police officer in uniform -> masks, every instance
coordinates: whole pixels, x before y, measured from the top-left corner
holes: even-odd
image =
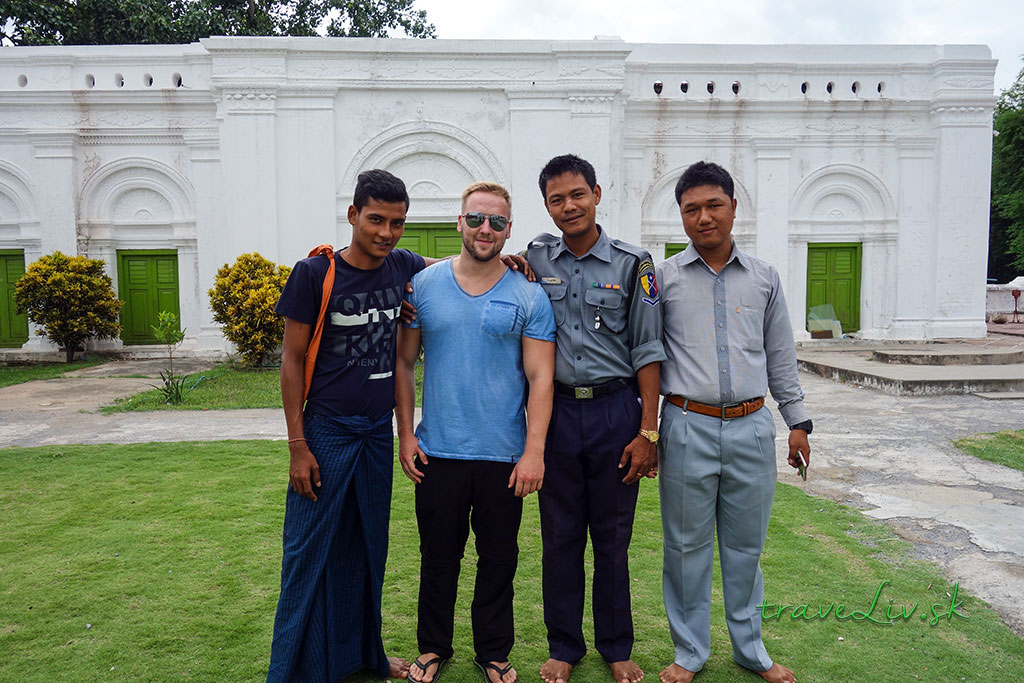
[[[608,236],[596,222],[596,207],[602,195],[592,165],[574,154],[552,158],[540,173],[539,183],[547,210],[562,236],[543,234],[531,241],[525,256],[552,303],[557,329],[554,407],[545,448],[545,483],[539,494],[543,547],[543,596],[550,657],[539,672],[546,683],[564,683],[586,650],[582,628],[585,583],[584,554],[589,529],[594,554],[593,609],[596,648],[609,665],[616,683],[636,683],[644,674],[631,659],[633,635],[627,558],[640,479],[656,474],[657,413],[661,361],[666,358],[661,339],[662,322],[653,264],[647,251]]]

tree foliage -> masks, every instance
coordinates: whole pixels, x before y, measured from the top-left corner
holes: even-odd
[[[1017,273],[1024,272],[1024,69],[1021,69],[1014,84],[1001,93],[995,110],[994,129],[997,134],[993,141],[992,198],[992,222],[991,227],[993,247],[999,249],[1000,242],[1005,253],[1010,257],[1011,265]],[[990,267],[993,258],[1000,255],[990,252]]]
[[[235,345],[245,364],[252,366],[258,366],[281,346],[284,332],[284,318],[275,313],[274,308],[280,296],[291,269],[284,266],[279,266],[256,253],[247,253],[239,256],[234,264],[221,266],[216,275],[215,286],[209,290],[210,303],[215,321],[222,324],[225,337]]]
[[[2,39],[14,45],[150,44],[163,43],[188,43],[213,35],[244,36],[296,36],[383,37],[398,34],[421,38],[435,37],[435,27],[427,21],[426,11],[413,9],[414,0],[6,0]]]
[[[15,285],[15,301],[19,311],[27,313],[28,319],[38,326],[36,334],[44,336],[65,349],[67,362],[72,362],[75,352],[82,343],[91,338],[114,338],[120,333],[119,313],[123,304],[115,295],[110,277],[104,273],[104,261],[83,256],[69,257],[58,250],[33,262]]]

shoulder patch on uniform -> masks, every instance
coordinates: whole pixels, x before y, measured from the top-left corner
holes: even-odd
[[[653,307],[658,304],[660,299],[656,281],[655,269],[652,259],[648,258],[641,261],[638,268],[638,278],[645,295],[642,297],[642,301]]]
[[[643,248],[618,239],[614,239],[610,243],[614,248],[639,258],[642,260],[650,260],[651,258],[650,254]]]
[[[547,233],[542,233],[537,236],[529,243],[528,248],[539,248],[555,246],[559,243],[560,238]]]

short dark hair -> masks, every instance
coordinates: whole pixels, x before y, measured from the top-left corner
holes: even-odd
[[[381,202],[394,203],[404,202],[407,211],[411,202],[404,182],[389,172],[379,169],[374,169],[359,173],[353,199],[353,204],[358,212],[366,205],[371,198]]]
[[[587,161],[573,154],[567,154],[552,158],[542,169],[539,176],[539,185],[542,195],[546,200],[546,187],[549,180],[565,173],[570,173],[581,175],[593,191],[597,185],[595,168]]]
[[[729,172],[719,165],[712,162],[699,161],[688,167],[680,177],[675,187],[675,197],[677,204],[681,204],[681,197],[684,192],[695,187],[706,186],[719,186],[730,199],[734,199],[734,182]]]

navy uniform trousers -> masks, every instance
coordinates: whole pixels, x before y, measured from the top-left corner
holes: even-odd
[[[588,528],[594,555],[592,598],[596,649],[608,663],[630,659],[634,637],[631,611],[628,557],[639,485],[622,484],[626,471],[617,467],[623,450],[638,434],[641,412],[636,384],[632,384],[600,398],[579,400],[556,392],[545,449],[545,478],[539,497],[543,547],[543,596],[550,657],[574,664],[587,652],[582,629],[585,584],[584,558]]]
[[[333,683],[365,667],[385,678],[390,670],[381,639],[381,598],[387,547],[393,467],[392,417],[391,413],[375,423],[365,417],[336,417],[306,414],[304,430],[308,446],[317,459],[322,483],[315,502],[301,496],[288,486],[283,537],[281,591],[275,620],[268,683]]]

